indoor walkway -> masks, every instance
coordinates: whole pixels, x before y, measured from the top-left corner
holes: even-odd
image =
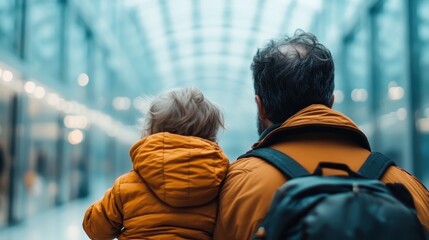
[[[80,240],[89,239],[84,232],[81,226],[84,213],[86,209],[96,198],[86,198],[81,200],[77,200],[59,207],[54,208],[33,217],[24,222],[8,228],[0,230],[0,240]]]

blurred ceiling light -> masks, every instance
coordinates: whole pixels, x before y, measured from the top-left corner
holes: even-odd
[[[70,144],[75,145],[76,145],[82,142],[84,138],[83,132],[81,130],[77,129],[73,130],[74,131],[69,132],[68,136],[68,140]]]
[[[337,103],[342,103],[344,99],[344,94],[342,90],[335,90],[334,93],[334,101]]]
[[[0,68],[0,79],[2,75],[2,68]]]
[[[351,97],[354,102],[364,102],[366,101],[368,97],[368,93],[366,89],[353,89],[351,93]]]
[[[422,119],[418,119],[417,123],[418,127],[419,130],[424,133],[429,133],[429,118],[420,118]]]
[[[45,95],[46,92],[44,88],[39,86],[37,87],[36,88],[34,92],[34,96],[39,99],[42,99]]]
[[[5,70],[2,75],[3,80],[6,82],[8,82],[12,80],[13,78],[13,73],[7,70]]]
[[[78,77],[77,81],[79,85],[83,87],[84,87],[85,85],[86,87],[89,82],[89,76],[85,73],[81,73]]]
[[[88,120],[87,117],[83,116],[75,115],[68,115],[64,117],[64,124],[67,128],[76,129],[84,129],[86,128],[88,124]]]
[[[127,97],[115,97],[113,100],[113,106],[115,110],[128,110],[130,108],[131,104],[131,102],[129,98]]]
[[[56,106],[59,102],[59,96],[57,94],[53,93],[49,93],[47,97],[47,103],[52,106]]]
[[[399,100],[403,98],[404,94],[404,89],[402,87],[398,86],[391,86],[388,91],[389,99],[394,100]]]
[[[31,94],[35,92],[36,86],[36,84],[32,81],[27,81],[24,85],[24,89],[27,93]]]

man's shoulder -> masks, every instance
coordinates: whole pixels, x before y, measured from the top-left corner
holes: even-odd
[[[240,158],[234,161],[230,166],[229,171],[241,171],[246,173],[250,173],[256,171],[258,171],[257,172],[261,170],[261,168],[266,169],[270,169],[275,170],[275,168],[270,164],[264,160],[256,157],[243,157],[245,158]]]
[[[413,186],[421,189],[427,191],[427,189],[425,185],[415,176],[404,169],[397,166],[392,166],[388,168],[388,169],[381,179],[383,182],[390,183],[401,183],[409,186]]]
[[[386,183],[400,183],[404,185],[412,195],[416,209],[417,209],[418,216],[420,220],[428,231],[429,229],[429,192],[424,184],[417,178],[403,169],[395,166],[391,166],[386,172],[383,176],[381,180]]]
[[[233,162],[230,166],[228,173],[221,190],[220,195],[219,212],[216,227],[214,239],[249,239],[265,215],[268,209],[276,190],[285,182],[286,178],[274,167],[264,160],[254,157],[248,157],[239,159]]]

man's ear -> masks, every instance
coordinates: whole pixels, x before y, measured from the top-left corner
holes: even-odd
[[[333,93],[332,96],[330,100],[329,107],[332,108],[335,101],[335,97]]]
[[[262,120],[266,119],[266,112],[264,106],[263,106],[261,98],[257,95],[255,95],[255,101],[257,105],[258,111],[258,116],[260,120]]]

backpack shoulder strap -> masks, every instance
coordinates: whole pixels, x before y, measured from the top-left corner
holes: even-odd
[[[364,176],[365,177],[373,179],[379,179],[383,176],[385,172],[390,166],[394,166],[395,164],[392,160],[382,154],[378,152],[372,152],[364,163],[358,171],[358,173]]]
[[[259,148],[251,150],[237,158],[253,157],[257,157],[262,159],[273,165],[275,167],[280,171],[288,178],[293,178],[310,175],[308,171],[297,162],[287,155],[279,151],[272,148]]]

